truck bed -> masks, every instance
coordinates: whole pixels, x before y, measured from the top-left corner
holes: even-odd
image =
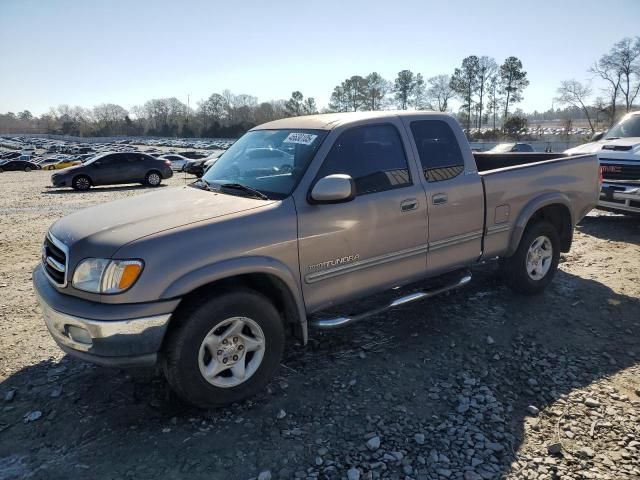
[[[513,236],[519,238],[525,226],[520,220],[526,217],[532,199],[544,202],[546,197],[550,203],[558,203],[566,205],[574,225],[596,204],[598,194],[599,166],[596,155],[571,156],[554,153],[518,153],[514,154],[474,154],[485,194],[485,233],[483,249],[483,258],[510,255],[509,247]]]
[[[493,153],[473,152],[477,167],[479,172],[484,172],[489,170],[540,162],[555,159],[568,157],[569,155],[562,153],[533,152],[529,153]]]

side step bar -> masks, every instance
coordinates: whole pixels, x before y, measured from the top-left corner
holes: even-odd
[[[375,315],[390,309],[419,300],[423,300],[463,286],[471,282],[472,276],[470,272],[466,272],[462,277],[451,283],[438,288],[413,293],[396,299],[385,306],[355,315],[347,317],[340,317],[324,319],[315,319],[311,321],[311,325],[317,328],[324,329],[333,329],[343,327],[349,325],[373,315]]]

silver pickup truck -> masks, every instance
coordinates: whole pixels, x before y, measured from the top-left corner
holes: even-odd
[[[473,154],[457,121],[447,114],[416,112],[364,112],[319,115],[285,119],[257,126],[241,138],[195,183],[96,206],[71,214],[52,225],[44,241],[41,264],[34,270],[33,281],[48,329],[63,351],[96,364],[126,367],[161,364],[172,388],[187,401],[203,407],[227,404],[246,398],[265,386],[278,367],[287,341],[307,342],[309,326],[331,328],[347,325],[376,313],[468,284],[472,265],[498,259],[509,287],[523,294],[538,294],[549,284],[557,268],[560,252],[570,251],[574,225],[597,204],[599,188],[598,162],[595,155],[553,158],[553,154]],[[341,307],[358,300],[367,307],[354,314],[341,314]]]

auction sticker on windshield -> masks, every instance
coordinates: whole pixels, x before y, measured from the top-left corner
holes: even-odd
[[[294,132],[289,134],[283,142],[284,143],[291,143],[308,145],[312,144],[317,137],[317,135],[306,133],[298,133]]]

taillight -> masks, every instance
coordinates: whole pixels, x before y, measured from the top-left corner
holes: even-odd
[[[169,160],[165,160],[164,162],[167,166],[171,166],[171,162]]]
[[[599,168],[599,177],[598,179],[599,185],[601,188],[603,181],[603,168],[601,165]]]

